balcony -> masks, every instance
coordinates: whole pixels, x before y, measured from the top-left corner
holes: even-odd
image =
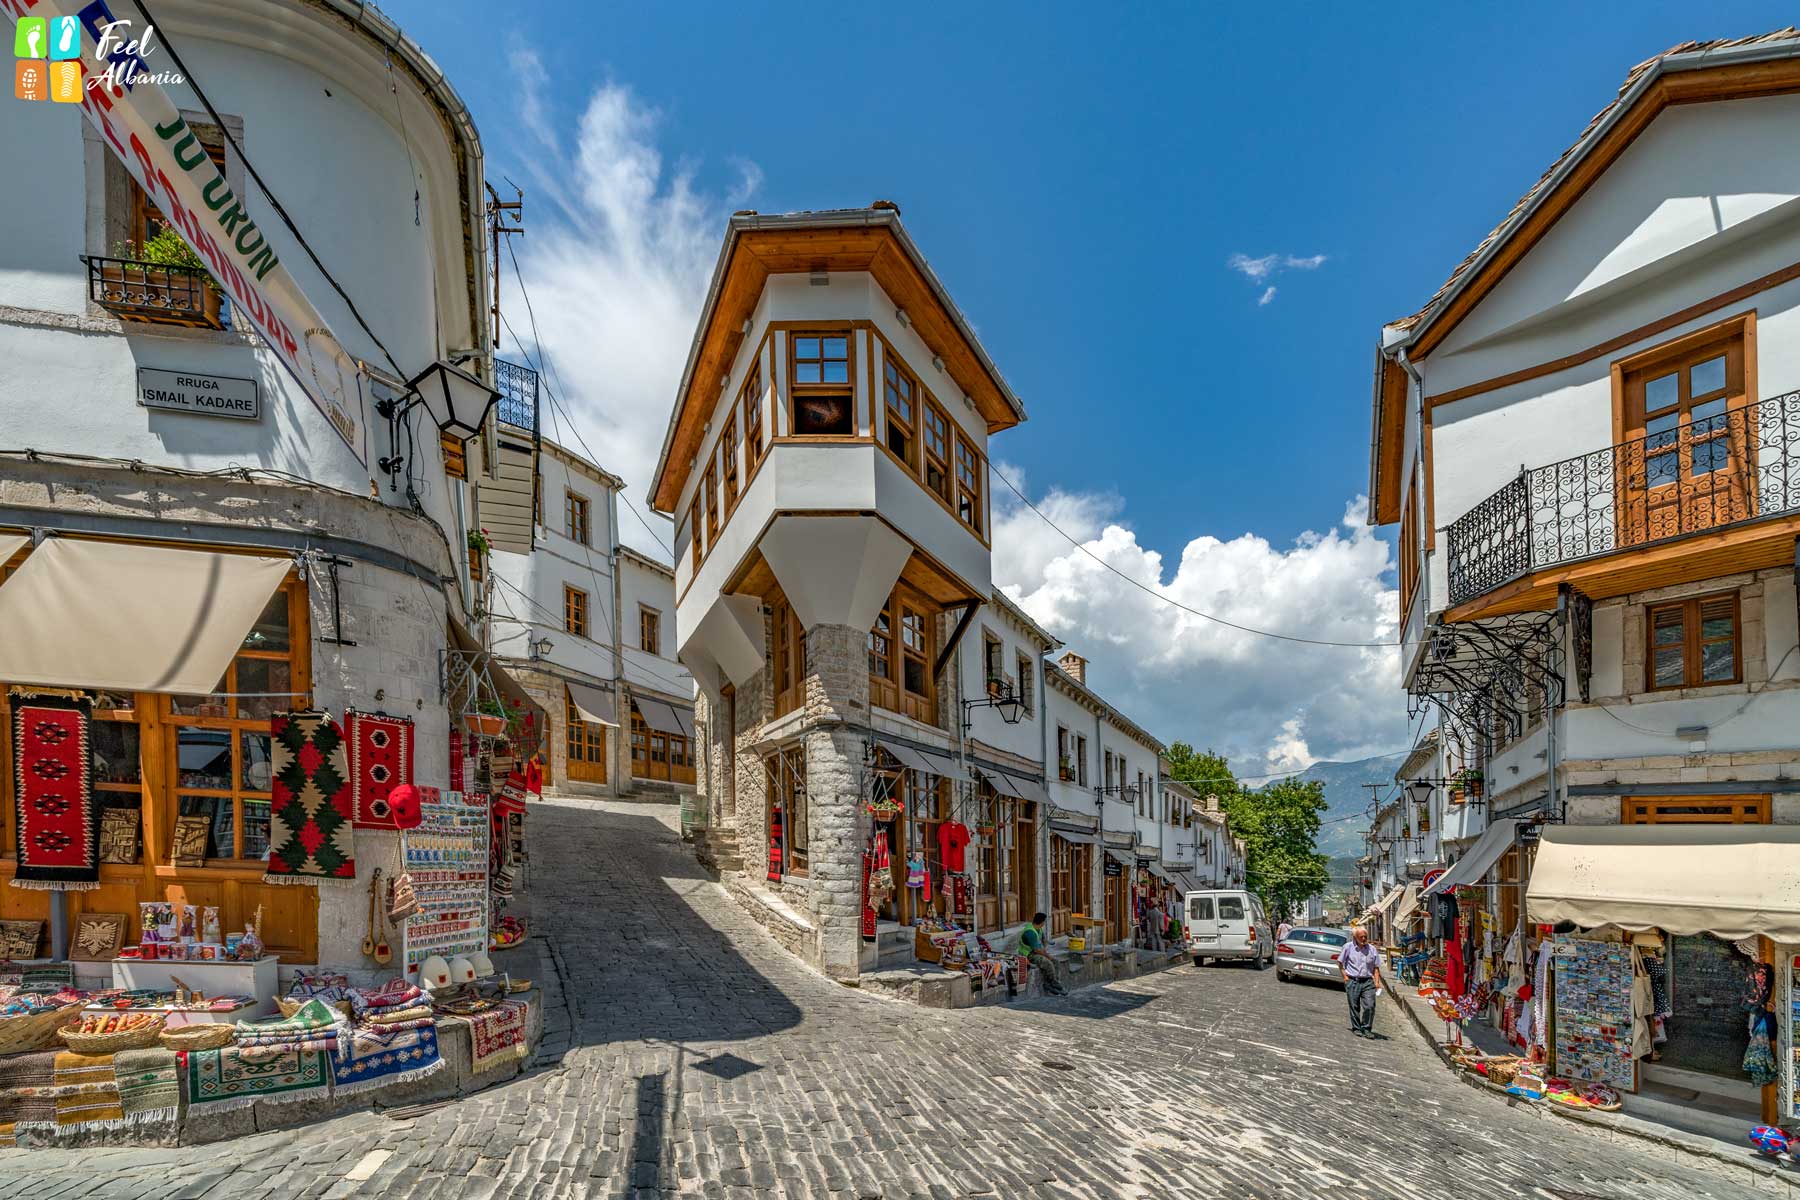
[[[496,358],[494,362],[495,370],[495,386],[501,396],[496,406],[498,419],[503,423],[536,435],[539,430],[539,374],[531,368]]]
[[[224,329],[229,326],[222,294],[205,271],[144,261],[96,256],[82,256],[88,270],[89,299],[121,319],[196,328]]]
[[[1574,583],[1593,599],[1725,573],[1778,565],[1794,556],[1792,521],[1780,520],[1800,513],[1800,392],[1793,392],[1526,471],[1448,526],[1447,559],[1450,620],[1535,609],[1553,601],[1558,583]]]
[[[495,408],[498,423],[494,443],[495,458],[490,470],[477,483],[480,523],[493,549],[513,553],[529,553],[534,546],[534,526],[543,517],[539,510],[538,464],[541,445],[539,418],[539,382],[536,370],[496,358],[494,362],[494,385],[500,396]]]

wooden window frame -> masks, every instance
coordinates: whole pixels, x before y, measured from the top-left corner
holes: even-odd
[[[567,773],[570,778],[586,782],[605,783],[607,770],[607,740],[605,726],[587,723],[582,717],[572,698],[565,689],[565,757],[569,767]]]
[[[881,609],[890,621],[891,636],[887,637],[886,664],[891,673],[885,676],[877,671],[879,626],[872,629],[869,640],[871,705],[899,713],[924,724],[937,725],[937,685],[932,671],[938,639],[937,620],[940,611],[923,593],[903,583],[897,583]],[[907,663],[916,664],[925,687],[922,692],[911,687],[907,680]]]
[[[703,479],[708,547],[714,549],[721,525],[720,518],[718,464],[716,456],[709,458],[706,474]]]
[[[1630,796],[1621,798],[1620,824],[1769,824],[1772,819],[1771,795],[1767,793],[1743,793],[1745,794],[1687,796],[1676,794],[1653,796]]]
[[[753,360],[747,377],[739,395],[739,407],[742,419],[746,460],[745,488],[770,450],[770,440],[763,407],[764,394],[759,346],[757,358]]]
[[[1409,483],[1403,507],[1398,540],[1399,561],[1397,565],[1399,596],[1400,622],[1404,626],[1418,593],[1422,570],[1421,558],[1422,549],[1419,537],[1419,504],[1418,489]]]
[[[841,327],[787,329],[787,348],[788,413],[787,436],[795,440],[837,442],[860,439],[855,386],[857,360],[856,329],[848,324]],[[843,397],[848,411],[849,429],[840,433],[801,433],[798,427],[798,405],[804,397]],[[825,363],[839,361],[823,357],[825,340],[842,337],[845,342],[845,380],[840,382],[801,382],[798,378],[801,363],[820,363],[820,375],[823,380]],[[817,339],[820,344],[820,358],[802,358],[797,355],[798,343],[804,339]]]
[[[879,383],[883,421],[882,435],[878,440],[884,451],[911,476],[919,477],[921,469],[920,413],[924,389],[916,373],[884,342],[882,371]],[[900,384],[910,385],[911,418],[901,415],[895,407],[895,397],[901,394]],[[897,428],[904,436],[904,453],[896,451],[891,444],[891,432]]]
[[[1645,692],[1665,692],[1734,685],[1744,682],[1744,656],[1741,594],[1735,590],[1645,605],[1644,613],[1646,653],[1644,687]],[[1703,651],[1710,644],[1701,637],[1702,615],[1707,606],[1727,600],[1731,603],[1733,670],[1730,679],[1706,680],[1702,676]],[[1656,677],[1657,613],[1680,611],[1683,631],[1683,678],[1678,684],[1659,684]]]
[[[784,815],[781,832],[781,876],[804,878],[810,873],[810,840],[809,825],[805,811],[805,754],[802,746],[796,745],[774,750],[763,760],[765,771],[771,782],[765,802],[765,834],[772,829],[775,811],[779,807]]]
[[[584,546],[591,546],[591,502],[587,497],[570,490],[565,490],[565,533],[568,538]]]
[[[1034,660],[1028,654],[1020,653],[1016,655],[1017,680],[1016,685],[1017,694],[1023,706],[1024,715],[1028,717],[1034,716],[1036,707],[1035,694],[1036,689]]]
[[[1087,739],[1085,734],[1077,733],[1074,735],[1076,784],[1085,788],[1088,784]]]
[[[564,588],[564,631],[570,634],[584,639],[589,638],[590,620],[590,597],[588,592],[565,583]]]
[[[728,521],[740,498],[740,473],[739,460],[740,444],[738,435],[739,427],[737,414],[735,409],[726,416],[726,423],[721,440],[721,452],[723,459],[724,513]]]
[[[701,519],[702,497],[697,493],[689,509],[689,518],[692,570],[697,573],[705,558],[705,546],[702,536]]]
[[[778,718],[801,707],[805,694],[806,661],[804,628],[797,614],[783,596],[778,595],[771,601],[771,676],[773,696],[773,716]]]
[[[985,504],[986,488],[982,475],[985,465],[984,455],[960,429],[955,434],[956,469],[955,474],[956,518],[985,543],[987,522]],[[969,461],[971,478],[965,482],[963,471],[965,456]],[[965,502],[968,507],[968,514],[963,513]]]
[[[955,513],[955,491],[954,458],[957,429],[945,410],[927,392],[920,417],[920,483],[953,517]],[[941,456],[931,449],[932,417],[940,422],[944,448]],[[943,481],[941,489],[932,486],[930,477],[933,466],[937,468]]]
[[[989,697],[998,697],[1005,686],[1004,660],[1005,646],[1003,639],[984,627],[982,634],[982,667],[985,692]]]
[[[640,604],[640,649],[651,654],[660,656],[660,610]]]
[[[1057,753],[1058,759],[1057,772],[1059,781],[1073,783],[1075,778],[1072,735],[1070,729],[1065,725],[1059,723],[1057,727]]]

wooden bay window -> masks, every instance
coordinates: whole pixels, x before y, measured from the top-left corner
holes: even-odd
[[[916,471],[918,442],[916,420],[918,384],[915,378],[890,352],[884,356],[883,373],[883,388],[886,434],[884,444],[889,452],[910,471]]]
[[[937,724],[935,683],[931,673],[936,641],[933,618],[935,611],[922,595],[907,586],[898,584],[884,605],[868,638],[871,695],[870,704],[900,713],[927,724]]]
[[[852,379],[851,334],[846,330],[825,332],[794,332],[790,338],[789,371],[791,405],[790,434],[803,437],[853,437],[856,433]]]
[[[737,416],[734,412],[727,417],[721,446],[724,459],[724,507],[727,518],[734,509],[739,497],[740,472],[739,459],[741,447]]]

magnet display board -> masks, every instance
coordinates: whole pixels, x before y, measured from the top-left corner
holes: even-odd
[[[1632,951],[1629,945],[1562,935],[1553,938],[1555,1073],[1572,1079],[1607,1084],[1624,1091],[1636,1091],[1636,1062],[1632,1055]]]
[[[489,805],[486,794],[442,791],[436,803],[423,803],[421,824],[402,833],[403,867],[411,877],[420,908],[404,922],[404,970],[407,977],[415,979],[419,964],[434,953],[446,959],[488,950]]]

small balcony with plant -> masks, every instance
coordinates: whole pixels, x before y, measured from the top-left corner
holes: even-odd
[[[174,229],[165,228],[143,242],[123,241],[115,244],[112,256],[82,256],[88,270],[89,297],[95,304],[123,320],[196,328],[226,329],[231,327],[228,301],[201,258]]]

